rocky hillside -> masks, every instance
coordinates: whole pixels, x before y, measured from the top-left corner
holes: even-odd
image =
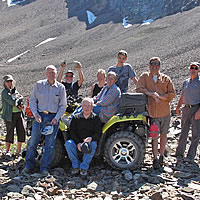
[[[100,15],[104,13],[108,13],[110,12],[115,13],[121,16],[122,17],[128,16],[130,21],[133,23],[141,23],[143,20],[152,19],[154,20],[166,16],[189,10],[195,7],[200,5],[200,0],[142,0],[144,1],[138,0],[125,0],[127,1],[121,0],[65,0],[68,4],[68,8],[71,9],[75,8],[79,10],[87,9],[95,13],[96,15]]]
[[[16,80],[18,90],[24,95],[30,95],[33,86],[37,80],[44,78],[44,68],[50,64],[55,64],[59,70],[59,63],[64,59],[68,60],[70,70],[73,66],[70,63],[74,60],[78,60],[82,62],[85,79],[81,92],[84,96],[89,95],[91,84],[96,81],[96,69],[103,68],[107,70],[109,66],[116,63],[116,54],[120,49],[124,49],[128,51],[128,62],[132,64],[138,76],[144,71],[148,69],[148,62],[150,57],[155,56],[160,56],[162,60],[162,71],[170,75],[178,91],[181,88],[183,80],[188,77],[188,72],[187,67],[191,61],[199,61],[200,49],[200,28],[199,24],[200,14],[200,7],[196,7],[188,11],[164,17],[155,21],[151,24],[147,26],[143,26],[136,24],[126,29],[122,26],[122,17],[116,13],[112,12],[107,12],[99,13],[94,23],[89,25],[87,21],[86,8],[89,4],[93,8],[91,4],[92,0],[88,1],[82,6],[81,1],[47,0],[29,0],[15,6],[8,7],[6,1],[0,1],[0,62],[1,76],[9,73],[13,75]],[[133,91],[134,87],[131,83],[129,91]],[[96,1],[102,4],[109,1]],[[99,8],[104,8],[100,5]],[[45,43],[40,43],[49,40]],[[109,5],[115,5],[114,3]],[[2,89],[2,83],[0,89]]]

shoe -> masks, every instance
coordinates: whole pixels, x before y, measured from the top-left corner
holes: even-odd
[[[159,165],[162,166],[164,165],[164,156],[162,155],[160,155],[159,160]]]
[[[160,168],[159,160],[157,158],[153,160],[153,168],[156,170]]]
[[[87,170],[81,169],[80,170],[80,174],[83,178],[87,176],[88,175]]]
[[[24,175],[30,174],[32,170],[27,168],[24,168],[21,173]]]
[[[42,176],[48,176],[49,174],[50,173],[46,170],[42,170],[41,173]]]
[[[74,176],[79,174],[79,168],[74,168],[71,170],[71,174]]]

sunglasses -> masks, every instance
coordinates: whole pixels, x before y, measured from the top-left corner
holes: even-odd
[[[64,77],[68,77],[72,78],[74,76],[72,75],[67,75]]]
[[[191,66],[190,69],[193,70],[193,69],[196,70],[200,69],[196,66]]]
[[[12,82],[12,80],[8,80],[5,82]]]
[[[150,62],[150,65],[159,66],[160,66],[160,63],[158,62]]]

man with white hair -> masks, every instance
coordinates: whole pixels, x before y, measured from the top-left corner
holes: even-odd
[[[30,100],[30,107],[35,119],[33,123],[32,129],[32,133],[30,141],[28,144],[26,156],[26,162],[24,170],[23,168],[23,173],[31,173],[35,166],[35,161],[37,146],[39,144],[42,131],[47,125],[51,127],[52,132],[48,135],[45,135],[45,148],[40,169],[41,175],[47,176],[53,157],[54,148],[56,140],[57,133],[59,128],[59,120],[61,116],[65,113],[67,101],[66,103],[66,94],[64,86],[56,80],[57,71],[54,65],[50,65],[46,67],[46,73],[47,79],[38,81],[33,89],[32,94]]]
[[[65,146],[69,157],[72,163],[72,175],[76,175],[80,173],[81,176],[83,177],[87,176],[87,171],[94,155],[97,147],[97,142],[100,137],[101,133],[101,122],[99,117],[95,114],[92,111],[94,103],[92,98],[84,98],[82,102],[82,112],[80,113],[75,114],[73,118],[72,119],[70,126],[70,139],[66,141]],[[80,162],[77,152],[82,152],[83,156],[82,162]]]

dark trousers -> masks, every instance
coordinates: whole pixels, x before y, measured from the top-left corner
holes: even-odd
[[[189,107],[185,106],[182,111],[182,123],[181,134],[179,140],[178,146],[176,150],[176,155],[179,156],[183,156],[186,148],[187,139],[188,137],[188,133],[191,125],[192,129],[192,135],[191,144],[189,148],[189,150],[186,157],[193,161],[196,155],[197,148],[200,138],[200,120],[195,120],[195,114],[199,108],[199,105],[195,105],[197,106]]]

